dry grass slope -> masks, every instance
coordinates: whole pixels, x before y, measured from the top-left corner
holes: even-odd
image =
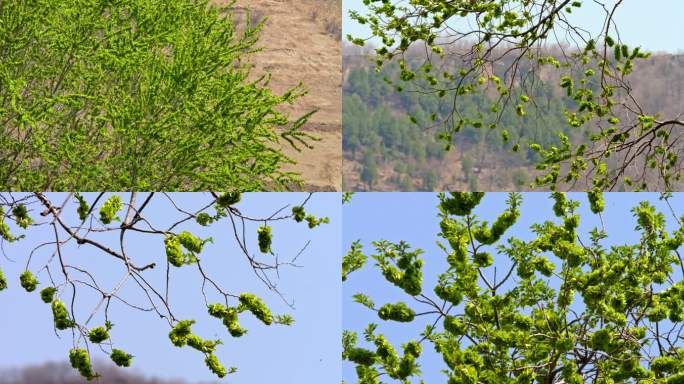
[[[271,86],[277,93],[303,82],[309,93],[288,109],[294,118],[314,110],[318,111],[304,128],[322,139],[314,144],[314,149],[298,152],[288,147],[286,151],[297,163],[287,169],[301,173],[305,182],[305,191],[321,190],[326,191],[341,190],[342,145],[341,120],[342,67],[341,62],[341,0],[238,0],[235,5],[239,13],[249,9],[253,22],[267,16],[267,21],[258,45],[264,49],[253,58],[255,76],[269,71],[273,76]],[[227,0],[214,0],[214,3],[227,3]],[[244,14],[235,16],[244,18]]]

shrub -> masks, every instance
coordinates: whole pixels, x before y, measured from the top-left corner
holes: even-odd
[[[237,33],[231,15],[225,12],[232,4],[219,8],[208,5],[208,0],[167,1],[163,0],[126,0],[114,2],[97,2],[82,0],[18,0],[3,4],[0,16],[0,155],[0,185],[4,189],[41,190],[121,190],[125,189],[176,190],[236,189],[240,190],[287,189],[300,183],[299,175],[281,170],[283,165],[292,162],[282,151],[282,140],[299,150],[315,138],[299,130],[311,113],[293,121],[288,114],[279,111],[282,104],[292,103],[306,92],[299,85],[278,96],[268,88],[270,76],[251,77],[247,61],[255,47],[262,24],[253,25]]]

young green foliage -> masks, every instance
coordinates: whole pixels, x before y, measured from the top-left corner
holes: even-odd
[[[34,222],[29,215],[26,206],[23,204],[18,204],[12,209],[12,213],[16,222],[21,228],[26,229]]]
[[[4,209],[0,205],[0,236],[3,240],[11,243],[22,238],[22,236],[16,237],[11,234],[9,225],[5,221],[5,213]]]
[[[367,260],[367,256],[362,253],[362,249],[363,247],[359,241],[352,242],[352,244],[347,254],[343,256],[342,265],[342,281],[346,281],[348,275],[359,269],[363,267],[363,266]]]
[[[649,201],[643,201],[631,210],[636,224],[628,243],[612,241],[606,217],[594,217],[600,227],[580,233],[580,222],[588,216],[601,214],[607,205],[601,192],[593,191],[587,194],[585,206],[561,193],[550,194],[553,204],[546,218],[538,206],[522,204],[523,195],[512,193],[492,226],[478,218],[483,195],[463,193],[439,194],[440,247],[445,253],[445,269],[425,281],[437,281],[432,294],[425,291],[406,291],[401,283],[403,271],[388,262],[405,258],[410,245],[376,242],[382,255],[375,266],[387,281],[404,291],[412,306],[401,301],[376,308],[372,300],[363,293],[355,293],[353,299],[382,319],[394,321],[405,336],[422,324],[427,325],[419,337],[403,344],[403,356],[379,330],[387,324],[370,323],[364,332],[366,345],[362,345],[354,331],[343,332],[343,359],[355,365],[359,383],[398,383],[419,382],[421,374],[418,359],[423,348],[430,345],[445,364],[443,383],[505,383],[677,383],[684,375],[684,343],[678,331],[684,323],[684,265],[679,255],[684,242],[684,227],[672,209],[674,228],[668,228],[666,216]],[[516,235],[505,239],[526,209],[534,210],[534,222],[526,233],[519,226]],[[667,194],[661,197],[673,210],[684,196]],[[403,259],[403,267],[422,259],[416,249],[414,258]],[[438,265],[434,255],[424,261]],[[625,228],[626,223],[618,223],[619,228]]]
[[[318,218],[311,214],[306,214],[304,207],[300,206],[296,206],[292,208],[292,216],[295,221],[298,222],[306,221],[308,224],[308,228],[312,229],[322,224],[328,224],[330,219],[326,217]]]
[[[423,250],[417,250],[409,251],[410,246],[403,241],[398,244],[394,244],[384,240],[373,243],[379,253],[371,256],[376,260],[377,264],[380,268],[386,280],[405,291],[408,295],[415,296],[420,294],[422,290],[422,272],[423,260],[419,257]]]
[[[263,23],[238,27],[234,22],[232,0],[219,6],[208,0],[170,2],[162,0],[128,0],[116,2],[77,2],[65,0],[19,0],[11,2],[0,16],[0,40],[5,55],[0,62],[0,88],[4,97],[0,101],[0,164],[0,186],[6,190],[214,190],[228,186],[241,191],[290,189],[302,184],[299,174],[282,169],[294,161],[285,154],[286,146],[302,151],[318,138],[301,129],[314,112],[293,117],[282,111],[282,106],[294,103],[306,92],[301,84],[279,94],[270,89],[270,74],[252,73],[251,55],[258,51],[257,43]]]
[[[342,204],[346,204],[351,202],[352,198],[353,198],[354,192],[344,192],[342,195]]]
[[[223,319],[223,323],[233,337],[240,337],[247,333],[247,330],[241,327],[238,322],[238,312],[237,308],[232,307],[226,308],[224,305],[216,303],[217,304],[208,304],[208,311],[211,316],[218,318]]]
[[[120,221],[120,218],[116,217],[117,212],[123,208],[123,204],[119,195],[113,195],[105,201],[99,212],[100,214],[100,220],[104,224],[110,224],[113,220]]]
[[[79,204],[78,209],[77,207],[77,212],[81,221],[85,220],[90,210],[90,206],[89,205],[83,196],[79,193],[75,193],[75,197],[77,200]]]
[[[198,238],[189,232],[184,231],[176,235],[174,234],[167,234],[164,241],[167,258],[170,264],[176,267],[180,267],[184,265],[190,265],[197,262],[197,254],[201,253],[205,244],[214,240],[209,238],[202,240]],[[184,253],[182,248],[185,248],[188,252]]]

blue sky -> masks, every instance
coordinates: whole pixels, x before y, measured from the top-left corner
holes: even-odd
[[[297,261],[303,268],[283,268],[278,287],[288,298],[295,301],[295,310],[291,310],[273,293],[257,280],[236,245],[228,222],[223,221],[205,230],[196,225],[182,226],[179,230],[191,229],[200,237],[212,236],[215,243],[206,245],[202,258],[205,268],[232,293],[253,292],[265,300],[274,313],[291,313],[297,321],[293,327],[264,326],[248,314],[241,315],[240,322],[250,332],[238,340],[231,338],[220,321],[208,316],[201,295],[201,283],[197,270],[191,267],[172,270],[171,300],[177,317],[199,320],[192,330],[203,338],[220,338],[226,343],[218,348],[217,357],[226,365],[239,367],[238,373],[228,377],[222,382],[291,384],[339,382],[340,324],[341,320],[340,289],[341,212],[339,194],[335,193],[316,193],[307,206],[307,211],[319,216],[329,216],[331,223],[312,230],[303,223],[299,224],[292,221],[273,223],[273,248],[284,258],[295,255],[310,239],[311,243]],[[42,303],[37,291],[30,294],[19,287],[18,276],[23,270],[30,249],[37,243],[50,240],[51,227],[33,229],[23,241],[3,246],[7,256],[16,262],[0,257],[0,264],[11,286],[0,294],[0,337],[3,347],[0,368],[50,361],[68,361],[68,350],[73,346],[70,332],[60,332],[61,339],[54,334],[50,306]],[[111,334],[116,346],[135,355],[132,368],[147,375],[168,378],[183,378],[191,381],[214,382],[216,378],[204,365],[203,356],[194,350],[173,347],[168,339],[169,325],[152,314],[133,310],[114,303],[110,315],[115,326]],[[88,266],[105,286],[113,284],[121,277],[122,267],[110,257],[86,246],[80,248],[68,247],[63,252],[68,263]],[[307,194],[258,193],[245,195],[237,208],[250,215],[263,217],[288,204],[300,204]],[[130,238],[129,255],[140,262],[151,260],[163,261],[165,257],[163,243],[159,237],[139,236]],[[146,209],[146,214],[159,224],[169,222],[178,216],[161,198]],[[177,202],[184,207],[196,207],[210,200],[209,194],[180,194],[175,196]],[[91,310],[96,298],[82,289],[79,293],[81,320]],[[134,303],[145,304],[140,292],[131,285],[123,291]],[[34,255],[31,266],[35,272],[51,253],[44,251]],[[151,281],[163,282],[164,267],[146,272]],[[255,251],[256,224],[247,227]],[[116,241],[109,234],[98,238],[116,247]],[[106,359],[106,355],[96,351],[92,357]],[[37,279],[48,282],[48,277],[43,273]],[[74,206],[66,215],[75,218]],[[94,324],[102,323],[104,319],[96,317]],[[54,200],[60,202],[65,198],[61,196]],[[94,195],[87,194],[91,202]]]
[[[628,0],[623,2],[616,15],[616,20],[623,41],[632,46],[641,46],[651,51],[663,51],[675,53],[684,51],[684,44],[681,39],[684,34],[684,24],[681,19],[684,15],[684,1],[678,0],[656,0],[652,1],[634,0]],[[593,1],[584,1],[584,6],[580,11],[576,11],[574,17],[578,24],[591,31],[601,27],[604,15]],[[361,37],[370,37],[369,31],[348,18],[348,10],[357,10],[362,13],[366,9],[361,0],[343,0],[343,33]],[[606,0],[607,5],[613,4],[615,0]]]
[[[397,242],[406,239],[413,247],[425,249],[425,287],[434,285],[436,274],[445,268],[444,254],[435,245],[438,223],[436,216],[437,196],[433,193],[357,193],[350,204],[344,205],[344,223],[341,216],[340,195],[335,193],[314,194],[306,209],[314,214],[330,216],[331,223],[311,231],[303,225],[273,223],[274,246],[283,256],[295,254],[309,239],[312,243],[299,260],[304,267],[283,270],[279,286],[288,298],[295,300],[296,309],[292,311],[258,282],[244,262],[242,254],[236,251],[226,222],[196,234],[215,238],[202,254],[208,269],[233,292],[253,292],[265,299],[275,313],[292,313],[298,322],[292,328],[265,327],[248,316],[241,316],[241,323],[251,331],[242,339],[231,339],[221,324],[206,315],[196,274],[190,267],[173,271],[172,301],[178,317],[198,319],[193,331],[205,338],[220,337],[226,342],[216,353],[226,366],[239,366],[239,372],[224,382],[290,384],[311,382],[330,383],[339,382],[339,350],[340,329],[362,330],[369,321],[379,321],[370,311],[351,301],[350,296],[358,292],[368,293],[378,303],[406,300],[403,293],[386,283],[376,269],[367,267],[353,274],[340,290],[340,250],[346,250],[353,240],[362,239],[366,253],[371,253],[370,241],[384,239]],[[0,294],[0,338],[4,345],[12,345],[12,353],[3,353],[0,366],[4,367],[51,361],[65,361],[72,342],[70,335],[62,333],[61,339],[54,335],[49,307],[41,302],[37,293],[28,294],[18,286],[17,278],[33,245],[50,239],[50,232],[40,229],[20,242],[3,246],[7,256],[16,262],[1,258],[0,264],[12,287]],[[205,369],[201,355],[192,350],[175,348],[168,341],[168,326],[154,316],[117,305],[112,308],[112,318],[115,324],[112,336],[117,346],[134,354],[134,369],[148,375],[183,378],[195,381],[215,381],[214,376]],[[636,240],[634,230],[635,222],[629,209],[642,200],[649,200],[665,213],[669,212],[656,194],[637,193],[606,194],[606,211],[603,216],[612,245]],[[65,255],[72,264],[89,265],[103,284],[113,284],[120,275],[120,266],[108,257],[87,247],[66,249]],[[507,235],[530,239],[529,229],[530,224],[552,218],[551,209],[552,201],[543,193],[524,194],[523,216]],[[305,194],[247,194],[238,207],[254,216],[269,214],[287,204],[299,203]],[[396,346],[412,338],[426,325],[418,321],[409,326],[382,322],[382,331]],[[134,258],[146,261],[163,257],[163,246],[160,241],[138,237],[130,251]],[[506,193],[489,193],[475,212],[484,219],[492,220],[505,208]],[[443,382],[442,362],[429,347],[420,361],[426,382]],[[570,194],[571,198],[582,201],[580,231],[586,239],[586,232],[599,224],[597,217],[589,213],[584,194]],[[166,204],[154,203],[146,213],[158,223],[167,222],[177,216]],[[177,200],[182,206],[195,207],[210,198],[205,194],[178,194]],[[676,213],[684,213],[684,195],[678,193],[673,200]],[[351,364],[343,363],[343,378],[355,383]],[[38,252],[30,265],[35,270],[50,254]],[[86,294],[79,294],[85,309],[89,309],[95,298]],[[150,273],[150,280],[163,282],[162,268]],[[673,218],[666,214],[670,229],[674,228]],[[504,270],[507,263],[498,259],[498,266]],[[103,241],[113,241],[106,236],[100,236]],[[43,273],[38,280],[48,281]],[[178,230],[197,228],[191,225]],[[127,295],[136,295],[132,288]]]
[[[439,231],[437,215],[438,196],[433,193],[357,193],[350,204],[344,205],[343,242],[346,250],[354,240],[361,240],[366,254],[372,254],[374,250],[369,242],[383,239],[393,242],[406,241],[414,248],[424,249],[424,278],[423,289],[429,296],[434,297],[431,289],[436,283],[438,274],[447,268],[444,252],[436,246],[437,235]],[[343,285],[343,328],[360,332],[371,322],[381,324],[377,333],[382,333],[396,346],[416,338],[432,318],[427,316],[408,324],[381,321],[375,313],[354,302],[350,297],[356,293],[365,293],[379,305],[390,302],[405,301],[408,305],[414,304],[406,294],[386,281],[370,259],[365,268],[352,274]],[[606,229],[610,236],[604,244],[624,244],[638,240],[639,236],[634,230],[636,223],[630,210],[641,201],[648,200],[666,215],[669,230],[676,229],[675,222],[666,205],[658,199],[660,194],[648,193],[605,193],[606,207],[603,217]],[[529,240],[533,238],[529,230],[531,224],[556,219],[552,211],[553,202],[546,193],[525,193],[519,221],[504,235],[506,239],[511,236]],[[444,382],[445,376],[439,371],[446,368],[441,359],[430,346],[426,345],[420,362],[426,384]],[[488,193],[475,212],[481,219],[492,221],[505,209],[506,193]],[[590,212],[585,193],[570,193],[568,197],[583,203],[579,211],[581,219],[579,232],[583,240],[589,239],[586,232],[600,225],[598,217]],[[676,194],[672,201],[676,215],[684,214],[684,194]],[[356,382],[353,364],[345,362],[343,366],[343,378],[349,382]],[[510,264],[493,252],[500,277]]]

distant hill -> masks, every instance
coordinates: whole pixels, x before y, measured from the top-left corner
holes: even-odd
[[[89,382],[80,376],[77,371],[65,362],[47,362],[42,364],[28,366],[17,368],[8,368],[0,369],[0,384],[83,384],[87,383],[110,384],[187,384],[187,382],[180,380],[167,380],[147,377],[132,369],[126,369],[120,368],[107,364],[95,364],[97,372],[101,374],[100,378],[94,381]]]
[[[563,113],[564,109],[572,107],[574,102],[563,96],[557,84],[558,78],[554,73],[538,73],[533,98],[539,105],[522,119],[512,111],[504,112],[498,126],[504,126],[510,132],[511,140],[506,144],[502,143],[500,129],[466,127],[454,136],[454,147],[446,153],[443,143],[436,139],[439,130],[422,128],[429,125],[431,115],[446,116],[453,106],[436,96],[404,91],[399,94],[385,79],[395,79],[399,67],[395,64],[387,65],[378,73],[369,58],[369,50],[346,44],[343,49],[344,92],[343,103],[343,144],[345,160],[343,182],[347,190],[527,190],[537,174],[533,165],[537,158],[534,152],[523,150],[517,153],[510,151],[513,144],[529,139],[541,144],[552,145],[557,142],[557,133],[562,132],[575,141],[586,140],[587,131],[568,128]],[[678,117],[684,110],[684,55],[656,54],[638,66],[630,79],[634,94],[644,110],[652,113],[661,112],[663,117]],[[487,114],[492,101],[481,95],[460,98],[459,111]],[[411,123],[409,115],[418,117],[419,124]],[[507,68],[506,63],[502,61],[500,68]]]

